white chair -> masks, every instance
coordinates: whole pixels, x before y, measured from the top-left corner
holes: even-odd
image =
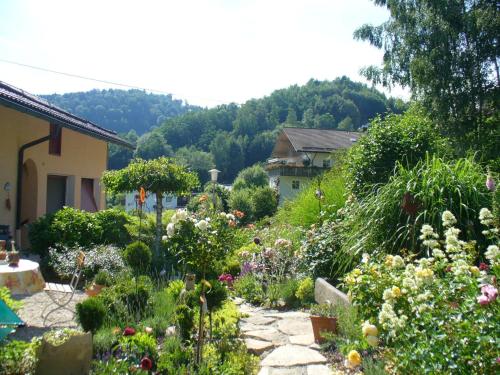
[[[50,283],[46,283],[44,290],[56,306],[56,307],[52,309],[45,315],[45,311],[50,307],[54,305],[51,304],[47,305],[42,312],[42,317],[45,324],[49,315],[58,310],[66,307],[72,300],[81,277],[81,275],[85,262],[85,254],[81,251],[77,254],[75,271],[69,284]]]

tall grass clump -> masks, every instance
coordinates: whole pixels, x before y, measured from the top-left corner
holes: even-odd
[[[442,229],[441,213],[446,210],[451,211],[458,219],[456,227],[460,229],[463,240],[476,240],[480,244],[485,240],[478,218],[481,207],[491,207],[493,196],[485,187],[485,174],[480,165],[471,158],[460,159],[448,162],[436,156],[428,156],[411,169],[401,164],[397,165],[396,172],[386,185],[381,185],[365,198],[347,205],[345,209],[345,217],[337,231],[340,241],[340,245],[332,260],[332,273],[338,277],[351,268],[361,257],[363,253],[381,253],[394,254],[402,252],[409,252],[421,255],[423,250],[418,239],[422,224],[429,224],[435,228]]]
[[[287,224],[294,226],[299,226],[306,228],[320,221],[320,205],[316,193],[318,186],[317,181],[314,180],[292,200],[285,202],[283,206],[279,209],[275,218],[276,223]],[[344,206],[345,202],[346,190],[345,178],[342,170],[340,167],[331,170],[324,175],[321,181],[321,190],[324,197],[321,201],[321,211],[328,216]]]

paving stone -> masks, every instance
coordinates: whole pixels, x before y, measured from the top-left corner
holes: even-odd
[[[264,316],[269,317],[271,317],[279,319],[284,319],[288,318],[295,319],[305,319],[309,318],[310,314],[305,312],[299,311],[289,311],[287,312],[273,312],[265,313]]]
[[[268,367],[261,367],[260,371],[259,371],[258,375],[270,375],[270,368]]]
[[[270,342],[272,342],[275,346],[287,344],[287,337],[281,334],[274,328],[270,327],[269,329],[264,329],[244,332],[243,335],[246,338],[252,338]]]
[[[273,344],[267,341],[258,340],[256,339],[248,338],[244,340],[246,346],[249,352],[256,355],[260,355],[265,352],[265,351],[273,348],[274,346]]]
[[[242,298],[238,297],[234,297],[233,300],[234,303],[238,306],[243,304],[244,302],[244,300]]]
[[[270,368],[269,375],[307,375],[307,369],[306,367],[302,367],[294,366],[296,367],[284,368]]]
[[[250,323],[240,323],[240,330],[243,332],[261,330],[274,330],[276,329],[271,326],[263,326]]]
[[[314,344],[314,336],[311,332],[311,334],[297,335],[289,336],[289,340],[291,344],[307,346]]]
[[[304,346],[292,345],[288,344],[288,345],[281,346],[275,349],[267,356],[262,360],[261,365],[271,367],[288,367],[305,365],[326,363],[326,358],[318,352]]]
[[[309,348],[316,350],[320,351],[319,350],[321,349],[319,344],[315,343],[311,344],[313,345],[309,345]]]
[[[247,323],[251,323],[257,325],[266,325],[274,322],[277,319],[270,317],[266,317],[260,314],[254,314],[242,319],[242,322]]]
[[[324,365],[311,365],[307,366],[307,375],[331,375],[332,373],[331,369],[328,366]]]
[[[278,329],[282,332],[288,335],[300,335],[312,333],[312,327],[311,323],[309,319],[284,319],[278,321]]]

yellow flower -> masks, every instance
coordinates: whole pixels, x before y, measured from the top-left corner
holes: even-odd
[[[378,330],[376,326],[372,324],[371,324],[367,321],[362,324],[362,332],[364,336],[377,336],[378,334]]]
[[[355,367],[359,366],[361,363],[361,356],[358,351],[354,350],[351,350],[348,354],[347,359],[350,366]]]
[[[432,270],[428,268],[423,268],[425,269],[417,269],[415,273],[417,277],[424,278],[428,278],[433,276],[433,272]]]
[[[353,276],[355,276],[356,277],[361,275],[362,273],[362,272],[359,268],[355,268],[355,270],[354,268],[352,272]]]
[[[401,295],[401,291],[399,287],[395,286],[393,286],[392,289],[392,294],[394,298],[400,297]]]
[[[378,338],[370,335],[366,337],[366,340],[369,345],[373,347],[377,347],[378,345]]]
[[[475,276],[479,276],[480,275],[480,271],[478,267],[475,266],[471,266],[470,268],[470,272]]]
[[[346,283],[351,285],[355,284],[356,280],[355,278],[350,275],[345,278]]]
[[[386,259],[385,260],[385,265],[389,267],[391,267],[392,266],[394,257],[391,255],[387,255]]]

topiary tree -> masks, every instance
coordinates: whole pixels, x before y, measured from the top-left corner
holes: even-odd
[[[249,188],[264,187],[269,185],[269,178],[267,173],[261,165],[257,164],[250,167],[244,169],[239,172],[233,184],[233,190],[239,190]]]
[[[126,263],[133,269],[136,274],[139,274],[147,269],[151,263],[152,257],[151,251],[149,247],[145,243],[137,241],[128,245],[124,250],[123,257]]]
[[[81,302],[76,305],[76,310],[77,320],[81,325],[84,331],[89,331],[95,333],[103,324],[105,316],[107,312],[105,307],[101,299],[96,297],[92,297],[85,300]]]
[[[156,159],[150,160],[135,159],[125,168],[115,171],[108,171],[103,174],[102,181],[108,191],[116,193],[123,192],[137,191],[142,187],[147,191],[152,192],[156,197],[156,233],[154,250],[157,257],[159,255],[161,236],[162,238],[162,213],[163,209],[162,202],[163,198],[166,194],[179,195],[185,195],[190,193],[192,189],[198,186],[198,179],[195,173],[190,172],[184,167],[176,164],[172,159],[161,157]]]

